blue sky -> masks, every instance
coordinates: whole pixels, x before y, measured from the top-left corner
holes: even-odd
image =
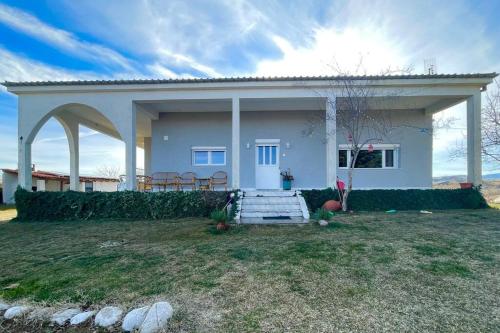
[[[0,0],[0,81],[192,77],[302,75],[323,75],[331,73],[330,66],[335,61],[348,70],[362,55],[367,71],[375,73],[387,67],[413,67],[413,73],[423,73],[423,59],[435,58],[439,73],[500,72],[500,19],[500,1],[325,1],[222,0],[218,1],[192,0],[150,1],[146,0],[24,1]],[[123,166],[124,150],[123,143],[82,127],[80,155],[81,173],[93,175],[102,164]],[[439,131],[434,138],[434,175],[465,174],[465,160],[449,160],[449,151],[463,139],[465,133],[464,104],[440,113],[440,117],[454,117],[458,119],[452,129]],[[69,172],[69,154],[63,129],[52,119],[40,131],[33,146],[33,160],[38,169]],[[2,88],[0,92],[0,168],[15,168],[17,163],[17,100]],[[500,172],[500,165],[484,164],[485,173]]]

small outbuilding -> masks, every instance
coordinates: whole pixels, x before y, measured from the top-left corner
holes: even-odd
[[[70,179],[69,175],[59,173],[37,170],[32,170],[32,191],[64,191],[69,190]],[[119,183],[118,179],[112,178],[85,176],[79,176],[79,190],[87,192],[98,191],[107,192],[116,191]],[[14,203],[14,194],[18,185],[18,170],[10,169],[2,169],[3,174],[2,175],[2,202],[7,204],[10,203]]]

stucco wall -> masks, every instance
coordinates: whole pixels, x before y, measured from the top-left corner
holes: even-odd
[[[3,196],[3,203],[10,203],[8,204],[14,203],[14,194],[18,185],[17,176],[9,173],[4,172],[2,176]]]
[[[319,121],[325,111],[262,111],[262,112],[241,112],[241,145],[240,149],[241,161],[241,177],[240,182],[242,188],[255,188],[255,139],[280,139],[280,169],[290,168],[295,178],[294,188],[323,188],[326,184],[326,165],[324,136],[325,130],[324,122]],[[182,113],[160,113],[160,119],[152,123],[152,172],[163,171],[176,171],[180,173],[187,171],[194,171],[200,176],[209,176],[217,170],[224,170],[231,178],[231,114],[227,112],[214,112]],[[388,111],[387,116],[395,129],[383,143],[400,144],[398,160],[399,169],[355,169],[354,188],[424,188],[432,186],[432,136],[420,128],[432,128],[432,117],[419,110],[409,111]],[[226,166],[191,166],[191,146],[225,146],[227,150]],[[337,144],[347,143],[345,135],[339,131],[337,135]],[[338,176],[342,179],[347,179],[347,170],[337,169]],[[290,142],[290,149],[286,148],[286,142]],[[168,140],[164,141],[164,136],[168,136]]]
[[[214,171],[222,170],[227,172],[231,184],[231,112],[216,112],[210,113],[200,112],[198,113],[162,113],[158,121],[153,121],[152,128],[152,172],[163,171],[176,171],[180,173],[187,171],[194,171],[200,176],[210,176]],[[241,174],[240,183],[242,188],[255,188],[255,139],[281,139],[280,168],[290,168],[296,180],[294,186],[299,187],[324,187],[326,179],[326,171],[323,138],[318,135],[312,137],[304,136],[303,132],[306,128],[310,114],[300,111],[275,111],[271,112],[241,112],[240,156]],[[227,153],[225,166],[192,166],[191,146],[225,146]],[[321,130],[324,134],[324,124],[320,124]],[[286,148],[286,142],[290,142],[290,149]],[[163,136],[168,136],[168,141],[164,141]]]
[[[402,111],[393,111],[387,112],[385,117],[394,129],[383,143],[400,144],[399,155],[398,160],[400,166],[396,169],[354,169],[353,186],[357,188],[432,188],[432,136],[430,132],[421,129],[432,129],[432,116],[425,114],[423,110],[406,110]],[[347,144],[346,136],[339,131],[337,138],[337,144]],[[337,176],[344,180],[347,180],[347,170],[343,169],[337,169]]]

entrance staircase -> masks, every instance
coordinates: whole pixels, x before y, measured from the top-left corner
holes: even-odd
[[[245,191],[240,193],[239,212],[237,216],[239,223],[248,224],[284,224],[307,223],[309,218],[309,213],[304,199],[298,191],[267,190],[269,191]]]

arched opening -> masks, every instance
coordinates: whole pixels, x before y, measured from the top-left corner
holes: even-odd
[[[92,107],[82,104],[66,104],[56,108],[49,112],[37,122],[25,137],[19,138],[24,147],[25,161],[30,161],[25,177],[30,174],[34,165],[36,171],[30,180],[21,180],[21,169],[19,183],[25,188],[35,190],[47,190],[51,191],[72,189],[77,191],[94,190],[116,190],[117,183],[108,180],[117,176],[124,171],[125,157],[125,145],[121,140],[120,134],[113,123],[103,113]],[[116,169],[117,174],[99,174],[99,168],[107,170]]]

